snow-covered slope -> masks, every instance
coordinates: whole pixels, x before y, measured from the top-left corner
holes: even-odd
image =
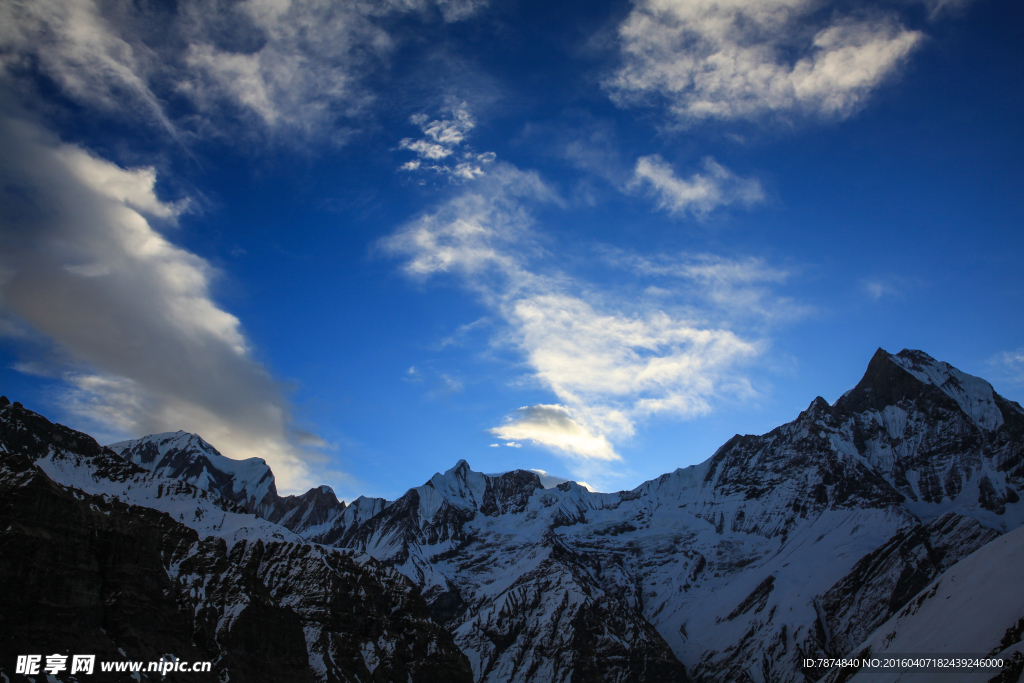
[[[1016,681],[1024,669],[1024,586],[1021,580],[1021,571],[1024,566],[1024,527],[994,540],[954,565],[907,602],[906,606],[852,651],[857,658],[902,659],[909,655],[919,658],[929,655],[950,658],[979,658],[1003,660],[1006,675],[999,678],[1000,670],[986,667],[971,669],[960,667],[943,671],[915,669],[911,667],[866,669],[844,679],[855,682],[885,683],[926,681],[930,683],[981,683],[991,680]],[[835,683],[844,672],[837,669],[824,678],[824,683]]]
[[[997,430],[1004,422],[1002,411],[997,403],[995,393],[991,385],[983,379],[966,374],[944,362],[937,361],[920,351],[905,350],[889,359],[922,382],[936,387],[956,402],[964,413],[971,417],[980,428],[987,431]]]
[[[152,472],[159,477],[180,479],[194,485],[199,489],[215,493],[242,506],[252,513],[274,488],[274,477],[269,467],[261,457],[238,460],[225,457],[198,435],[179,431],[174,433],[164,433],[152,435],[139,439],[109,444],[109,448],[122,457]]]
[[[102,496],[168,513],[176,520],[195,530],[202,536],[217,536],[231,543],[244,539],[254,540],[302,542],[302,538],[286,528],[250,513],[229,500],[180,479],[159,476],[123,459],[85,435],[55,424],[17,404],[0,405],[0,452],[27,454],[50,479],[88,494]]]
[[[198,435],[180,431],[151,435],[138,439],[110,444],[109,448],[122,457],[152,472],[156,477],[171,478],[189,483],[197,488],[236,503],[242,510],[278,524],[306,538],[314,538],[320,534],[328,534],[333,527],[359,517],[358,511],[352,511],[343,519],[346,509],[345,502],[339,501],[330,486],[314,487],[304,494],[284,496],[278,494],[273,473],[262,457],[236,460],[224,456]]]

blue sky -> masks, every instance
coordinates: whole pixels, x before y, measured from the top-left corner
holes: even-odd
[[[465,457],[480,472],[529,468],[615,491],[706,458],[733,433],[762,433],[792,419],[818,395],[832,401],[856,383],[875,349],[918,348],[992,382],[1009,399],[1024,400],[1024,6],[1008,0],[909,0],[851,3],[798,0],[646,0],[602,2],[447,0],[168,2],[33,0],[0,7],[0,136],[0,369],[5,395],[107,442],[178,428],[198,433],[231,457],[265,457],[286,493],[329,483],[341,497],[398,495]]]

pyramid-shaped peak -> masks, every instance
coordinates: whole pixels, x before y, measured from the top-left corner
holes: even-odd
[[[443,473],[435,473],[427,483],[427,485],[432,485],[444,489],[455,488],[455,490],[460,490],[472,481],[482,480],[486,479],[486,475],[473,470],[465,459],[460,459],[454,466]]]
[[[873,356],[863,377],[856,387],[837,401],[837,406],[859,412],[870,409],[880,410],[889,405],[895,405],[904,399],[921,395],[927,386],[934,387],[951,399],[983,430],[996,430],[1005,422],[996,401],[996,395],[991,385],[985,380],[963,372],[946,362],[937,360],[925,352],[914,349],[905,349],[892,355],[880,347]]]
[[[460,459],[453,468],[450,469],[445,472],[445,475],[452,474],[463,474],[466,472],[472,471],[471,467],[465,459]]]
[[[443,474],[439,472],[434,475],[428,483],[432,482],[436,485],[447,486],[462,486],[470,478],[474,475],[483,476],[481,474],[474,472],[468,463],[465,459],[460,459],[453,467],[445,471]],[[442,482],[450,482],[447,484],[442,484]]]
[[[814,400],[812,400],[805,412],[812,412],[816,410],[829,410],[831,407],[827,400],[821,396],[817,396]]]

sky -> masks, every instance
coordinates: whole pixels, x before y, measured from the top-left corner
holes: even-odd
[[[875,349],[917,348],[991,382],[1008,399],[1024,401],[1024,9],[1016,0],[665,0],[541,2],[537,0],[8,0],[0,12],[0,393],[106,443],[179,429],[199,434],[230,458],[266,458],[286,495],[327,483],[345,501],[364,494],[392,499],[465,458],[476,471],[494,473],[521,468],[615,492],[706,459],[733,434],[761,434],[793,419],[819,395],[832,402],[857,383]]]

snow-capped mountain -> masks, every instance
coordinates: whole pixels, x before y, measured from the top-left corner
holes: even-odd
[[[256,512],[273,490],[276,495],[274,476],[265,461],[260,458],[236,460],[225,457],[199,436],[181,431],[173,433],[161,433],[139,439],[110,444],[108,447],[123,458],[148,470],[159,477],[180,479],[238,504],[248,512]]]
[[[807,658],[848,656],[897,618],[916,594],[1024,524],[1024,409],[994,392],[991,385],[915,350],[892,354],[878,350],[859,384],[831,405],[819,396],[794,421],[763,435],[734,436],[705,462],[671,472],[629,491],[597,494],[571,481],[546,489],[535,471],[488,475],[473,471],[464,460],[393,501],[363,497],[346,506],[325,486],[298,496],[280,497],[262,460],[230,461],[193,434],[162,434],[112,446],[126,461],[107,451],[74,457],[62,451],[35,454],[39,466],[57,483],[170,512],[202,536],[217,534],[229,544],[260,537],[265,548],[295,536],[290,547],[340,548],[400,573],[419,588],[433,621],[452,635],[478,682],[617,681],[815,681],[827,671],[803,665]],[[219,511],[188,514],[152,493],[168,491],[169,481],[185,488],[173,494],[198,510],[200,500]],[[202,521],[222,514],[216,525]]]
[[[0,574],[7,589],[0,596],[0,680],[40,680],[15,673],[16,656],[33,653],[95,654],[98,661],[157,661],[167,652],[186,662],[212,661],[210,680],[327,682],[472,680],[469,664],[448,633],[433,622],[418,589],[405,576],[364,556],[305,542],[288,529],[243,511],[237,504],[178,479],[164,478],[123,459],[85,435],[63,427],[2,398],[0,406]],[[195,674],[140,674],[134,680],[198,680]],[[97,671],[89,680],[122,681],[129,675]],[[64,671],[45,680],[83,680]]]
[[[302,542],[300,536],[279,525],[246,511],[235,503],[222,497],[216,490],[204,489],[181,479],[161,477],[119,457],[109,450],[101,447],[88,436],[59,425],[54,425],[41,416],[8,403],[4,410],[3,441],[0,445],[9,453],[19,453],[30,457],[35,465],[52,480],[85,493],[114,499],[164,512],[204,536],[212,535],[220,537],[231,543],[242,539],[254,540]]]

